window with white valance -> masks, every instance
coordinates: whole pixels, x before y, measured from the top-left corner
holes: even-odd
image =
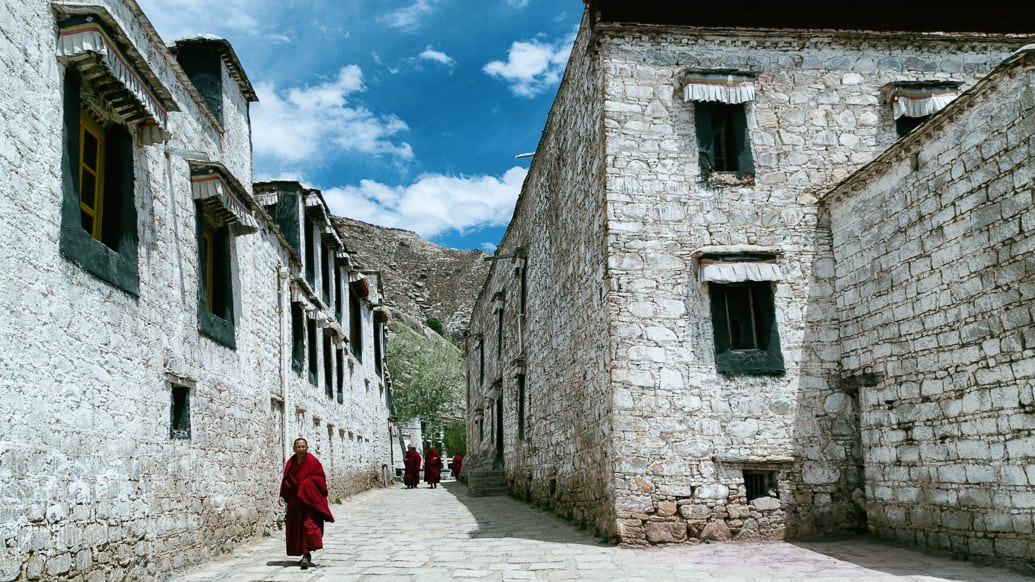
[[[684,74],[682,86],[684,100],[693,103],[695,126],[699,144],[699,161],[702,177],[706,179],[714,172],[735,174],[739,179],[755,173],[751,151],[745,104],[752,102],[755,96],[753,75],[727,71],[689,71]]]
[[[699,257],[699,275],[701,282],[708,283],[717,371],[726,374],[783,374],[784,368],[776,319],[774,283],[784,279],[775,254],[707,254]]]
[[[909,133],[932,115],[944,108],[958,96],[959,84],[954,82],[917,82],[913,83],[899,83],[892,86],[888,94],[893,116],[896,121],[896,130],[900,137]]]

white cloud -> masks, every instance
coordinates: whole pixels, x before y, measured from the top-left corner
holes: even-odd
[[[512,7],[519,9],[523,8],[528,5],[528,0],[506,0],[506,3]]]
[[[427,0],[417,0],[414,4],[408,7],[400,9],[382,16],[379,19],[387,24],[388,26],[406,31],[413,31],[419,28],[423,17],[432,12],[432,8],[431,3]]]
[[[507,225],[528,169],[515,166],[505,172],[500,179],[492,176],[460,177],[426,173],[409,186],[391,186],[365,179],[357,186],[340,187],[321,190],[333,214],[376,224],[413,231],[425,238],[431,238],[449,231],[465,232],[481,228]]]
[[[491,76],[500,78],[509,83],[514,94],[526,97],[534,97],[559,83],[574,39],[570,38],[555,44],[549,44],[534,40],[513,42],[509,51],[507,61],[493,61],[483,66],[483,71]]]
[[[424,60],[431,60],[446,65],[452,66],[455,62],[453,59],[443,52],[435,50],[429,47],[420,54],[419,57]]]
[[[413,159],[412,146],[396,137],[409,129],[406,123],[394,115],[377,115],[361,105],[352,102],[351,96],[365,89],[360,68],[354,64],[340,68],[336,78],[318,85],[279,89],[268,81],[255,85],[260,100],[252,108],[253,143],[255,156],[265,162],[268,167],[283,168],[301,163],[317,161],[342,153],[353,153],[390,156],[402,160]]]
[[[228,31],[243,34],[266,34],[270,31],[253,15],[260,14],[268,14],[276,9],[276,3],[265,0],[221,0],[215,8],[210,0],[138,0],[138,4],[164,40],[169,41],[200,34]],[[282,33],[277,40],[289,40]]]

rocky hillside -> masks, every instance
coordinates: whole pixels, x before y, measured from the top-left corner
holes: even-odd
[[[463,251],[441,247],[422,239],[415,232],[378,226],[347,218],[335,216],[334,220],[355,263],[365,268],[382,271],[386,304],[399,316],[406,316],[422,322],[430,318],[438,319],[450,334],[457,336],[465,330],[469,322],[472,306],[488,273],[489,263],[483,259],[489,255],[480,251]]]

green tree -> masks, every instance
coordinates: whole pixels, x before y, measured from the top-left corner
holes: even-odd
[[[465,407],[463,399],[463,363],[461,351],[447,339],[435,333],[426,334],[415,330],[404,323],[393,320],[390,325],[392,333],[388,345],[388,365],[393,381],[393,399],[394,411],[400,422],[404,423],[414,418],[420,418],[429,434],[424,435],[430,437],[444,430],[447,424],[463,418]]]
[[[448,424],[445,429],[444,440],[445,450],[451,455],[466,455],[466,421],[458,420]]]

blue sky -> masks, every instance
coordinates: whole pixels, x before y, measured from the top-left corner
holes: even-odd
[[[535,150],[563,71],[584,6],[577,0],[136,0],[166,42],[200,34],[214,34],[231,42],[260,98],[251,106],[255,180],[291,179],[322,191],[334,214],[412,231],[447,248],[493,250],[504,232],[531,159],[514,156]]]

